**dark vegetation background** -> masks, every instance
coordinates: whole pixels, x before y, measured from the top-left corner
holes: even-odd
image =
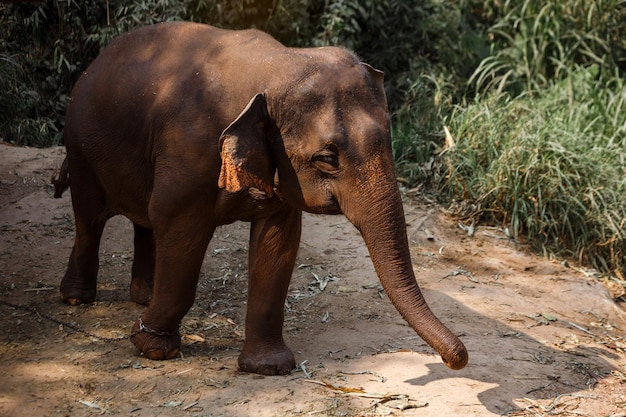
[[[386,87],[393,120],[393,145],[401,184],[431,196],[450,209],[470,231],[480,222],[501,227],[513,241],[523,240],[545,255],[569,259],[626,283],[626,0],[142,0],[50,0],[38,3],[0,3],[0,139],[13,144],[42,147],[61,144],[65,108],[72,86],[80,74],[114,36],[138,26],[169,20],[191,20],[234,29],[254,27],[267,31],[285,44],[300,47],[343,44],[386,73]]]

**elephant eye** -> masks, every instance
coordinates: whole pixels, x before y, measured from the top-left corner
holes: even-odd
[[[312,155],[311,160],[315,167],[321,171],[328,174],[335,174],[339,169],[339,162],[337,153],[330,149],[326,148]]]

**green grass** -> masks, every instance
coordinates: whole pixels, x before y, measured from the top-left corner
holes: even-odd
[[[623,34],[626,29],[626,2],[622,0],[506,0],[499,11],[502,15],[489,30],[489,35],[492,40],[492,52],[478,67],[470,80],[476,87],[478,92],[507,91],[514,95],[522,93],[531,94],[551,85],[553,81],[563,79],[575,65],[600,65],[606,69],[620,64],[623,72],[626,62],[626,44],[623,40]]]
[[[439,130],[441,121],[451,104],[443,100],[451,95],[450,90],[454,87],[432,71],[430,75],[422,75],[407,86],[405,94],[404,105],[393,114],[392,122],[392,146],[396,163],[396,170],[402,182],[411,186],[418,185],[425,189],[431,189],[435,178],[435,154],[440,147],[441,137]]]
[[[575,257],[582,263],[606,272],[626,273],[626,81],[618,76],[602,81],[597,67],[575,69],[561,81],[544,90],[513,99],[507,94],[495,94],[485,97],[466,107],[458,107],[446,121],[457,145],[446,153],[442,162],[445,172],[440,190],[447,196],[468,201],[476,205],[481,219],[508,227],[515,237],[522,236],[537,249]]]
[[[445,203],[458,202],[485,223],[505,226],[515,238],[524,240],[543,253],[576,258],[581,264],[626,277],[626,47],[623,34],[626,29],[626,0],[506,0],[501,2],[483,1],[482,19],[493,23],[484,33],[490,41],[490,50],[468,78],[468,89],[462,99],[448,93],[463,90],[455,81],[453,88],[439,88],[447,83],[416,83],[425,87],[406,97],[406,102],[394,116],[394,150],[400,177],[431,187]],[[456,146],[444,149],[444,126],[448,127]]]

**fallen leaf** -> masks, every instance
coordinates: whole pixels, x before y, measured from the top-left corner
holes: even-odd
[[[195,401],[190,404],[184,407],[183,410],[186,411],[190,409],[198,404],[198,401]]]
[[[403,411],[410,409],[421,408],[428,406],[428,402],[418,401],[412,401],[408,398],[403,398],[401,399],[392,400],[385,402],[386,401],[381,401],[376,405],[381,404],[388,408],[397,409]]]
[[[311,380],[305,380],[306,382],[318,384],[324,386],[329,389],[341,392],[348,393],[358,393],[363,394],[366,392],[361,388],[354,388],[338,387],[333,385],[322,379],[321,381]]]
[[[96,409],[100,411],[103,411],[103,409],[100,405],[95,402],[83,400],[79,400],[78,402],[90,408]]]
[[[330,314],[329,312],[325,312],[325,313],[322,318],[321,322],[324,323],[328,322],[328,321],[330,318]]]
[[[193,334],[188,334],[184,336],[184,339],[189,342],[196,343],[202,343],[206,342],[206,339],[199,335]]]
[[[182,405],[183,401],[170,401],[166,403],[161,405],[163,407],[177,407],[181,405]]]
[[[557,317],[556,316],[549,313],[541,313],[541,316],[545,319],[551,322],[557,321]]]

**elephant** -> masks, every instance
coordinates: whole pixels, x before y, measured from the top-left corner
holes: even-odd
[[[146,307],[129,332],[131,341],[145,357],[159,361],[177,357],[182,346],[179,325],[194,302],[201,267],[207,247],[217,227],[237,221],[250,222],[247,310],[245,320],[245,337],[237,364],[242,371],[270,375],[289,374],[295,366],[294,356],[283,340],[284,306],[300,242],[302,212],[344,216],[360,231],[378,276],[391,302],[417,334],[439,353],[444,363],[452,369],[463,369],[469,358],[464,344],[433,313],[423,297],[415,277],[410,256],[402,200],[394,171],[389,114],[382,73],[362,61],[352,52],[340,47],[290,48],[256,29],[228,30],[190,22],[171,22],[142,27],[116,37],[80,76],[71,93],[63,136],[66,156],[57,178],[53,178],[57,198],[69,187],[75,219],[75,240],[60,289],[63,302],[72,305],[94,302],[96,294],[100,241],[106,221],[117,214],[129,218],[134,228],[134,256],[131,271],[130,298]]]

